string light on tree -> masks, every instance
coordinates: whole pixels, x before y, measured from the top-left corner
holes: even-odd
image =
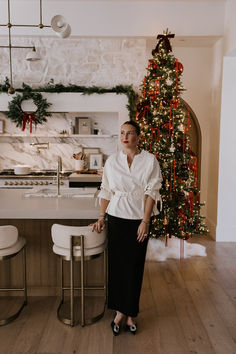
[[[199,192],[197,178],[197,158],[191,149],[189,134],[190,118],[189,112],[181,99],[181,94],[184,90],[181,80],[181,76],[184,70],[183,64],[173,55],[170,40],[175,35],[170,33],[168,29],[162,34],[157,36],[157,44],[152,53],[153,57],[149,61],[147,73],[141,86],[141,92],[137,106],[136,119],[140,126],[142,134],[140,141],[140,147],[155,154],[160,164],[163,177],[163,184],[160,192],[163,200],[163,208],[158,217],[154,219],[150,232],[153,237],[168,236],[176,236],[182,239],[188,239],[192,234],[206,233],[206,227],[200,214],[200,208],[202,205],[199,201]]]

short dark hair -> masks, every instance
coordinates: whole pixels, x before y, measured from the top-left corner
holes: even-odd
[[[129,120],[131,121],[127,121],[122,124],[123,125],[132,125],[135,129],[138,136],[140,135],[140,128],[138,124],[139,123],[134,122],[136,121]]]

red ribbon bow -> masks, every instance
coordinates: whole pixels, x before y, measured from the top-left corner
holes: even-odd
[[[26,124],[29,123],[30,123],[30,133],[32,133],[32,123],[34,122],[36,126],[36,118],[34,114],[32,113],[24,113],[22,116],[22,131],[24,131],[26,127]]]
[[[163,41],[165,44],[167,52],[171,52],[172,50],[171,45],[169,40],[170,38],[174,38],[175,36],[175,34],[162,34],[164,35],[159,34],[157,37],[158,40],[159,38],[159,41],[156,46],[156,47],[153,52],[155,53],[159,51],[159,46]]]

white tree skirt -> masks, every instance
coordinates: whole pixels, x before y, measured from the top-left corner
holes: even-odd
[[[168,247],[165,246],[165,240],[156,239],[154,238],[150,238],[148,244],[146,260],[151,261],[164,261],[168,258],[172,258],[179,259],[180,257],[180,239],[174,237],[168,238]],[[184,241],[184,258],[188,258],[194,256],[206,256],[206,250],[205,246],[199,245],[201,244],[191,243]]]

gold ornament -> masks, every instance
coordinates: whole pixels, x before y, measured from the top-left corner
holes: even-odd
[[[168,163],[166,162],[163,163],[163,167],[164,169],[168,168]],[[168,182],[167,180],[166,182]]]
[[[163,109],[162,101],[161,100],[159,107],[159,111]]]
[[[11,86],[10,88],[9,86],[8,93],[10,94],[14,94],[15,93],[15,89]]]
[[[168,225],[168,220],[166,216],[165,216],[163,221],[163,225]]]

